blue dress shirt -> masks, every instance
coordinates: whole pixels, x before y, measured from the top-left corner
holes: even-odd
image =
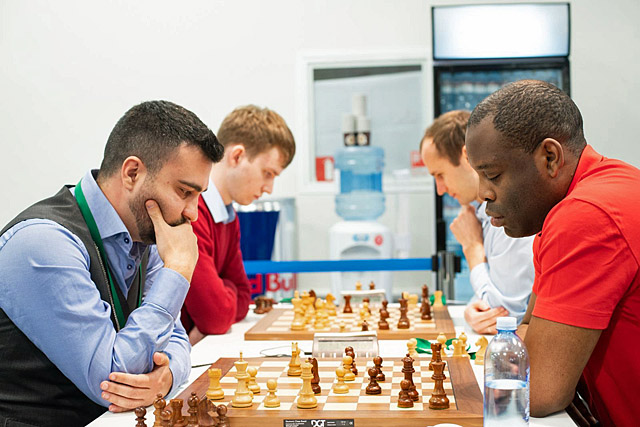
[[[476,208],[476,216],[482,225],[484,248],[487,262],[476,265],[470,272],[470,282],[475,292],[475,298],[484,300],[493,308],[502,306],[508,310],[510,315],[517,318],[518,323],[522,320],[527,308],[534,281],[533,251],[532,247],[534,236],[519,238],[514,238],[507,236],[502,227],[493,227],[486,212],[486,201]]]
[[[124,372],[134,374],[149,373],[153,368],[153,353],[161,351],[168,355],[173,379],[172,391],[186,381],[190,372],[190,346],[186,332],[180,322],[180,309],[189,288],[188,280],[175,271],[164,267],[155,245],[150,248],[142,305],[131,313],[125,326],[117,333],[111,320],[111,306],[101,299],[98,289],[91,279],[89,269],[89,255],[82,241],[67,229],[52,221],[43,219],[31,219],[16,224],[0,237],[0,306],[14,323],[81,391],[98,404],[108,407],[110,403],[101,398],[100,384],[112,372]],[[97,184],[89,171],[82,179],[82,188],[89,207],[96,221],[114,277],[126,298],[146,246],[133,241],[124,224]]]

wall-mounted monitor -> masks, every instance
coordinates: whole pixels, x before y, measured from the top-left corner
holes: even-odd
[[[432,8],[433,50],[434,60],[552,57],[568,56],[570,44],[570,11],[568,3],[521,3],[515,4],[447,6],[436,6]]]

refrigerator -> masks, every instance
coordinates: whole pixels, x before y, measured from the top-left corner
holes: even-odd
[[[434,118],[451,110],[464,109],[470,111],[487,96],[508,83],[524,79],[535,79],[550,82],[570,94],[569,67],[569,3],[550,3],[546,4],[523,4],[452,6],[432,7],[433,33]],[[437,251],[451,251],[461,258],[460,271],[454,279],[453,294],[447,298],[460,302],[467,302],[472,299],[474,293],[469,281],[469,270],[460,245],[450,231],[449,226],[458,213],[460,206],[457,201],[448,195],[438,196],[434,189],[435,198],[436,240]],[[535,30],[543,30],[552,27],[546,46],[537,46],[538,41],[530,35]],[[489,29],[501,28],[506,16],[512,25],[512,33],[483,34]],[[527,39],[519,44],[513,42],[521,35]],[[470,36],[477,44],[472,50],[469,46]],[[474,22],[481,22],[481,27],[468,29]],[[451,34],[463,34],[455,40],[451,40]],[[541,21],[537,22],[531,17],[537,13]],[[518,21],[518,14],[522,15],[522,22]],[[464,38],[465,30],[470,35]],[[534,28],[529,27],[533,21]]]

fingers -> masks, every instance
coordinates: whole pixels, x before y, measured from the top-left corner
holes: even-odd
[[[145,205],[148,214],[153,223],[156,230],[164,225],[167,225],[166,222],[158,205],[154,200],[146,200]]]
[[[125,385],[136,388],[149,388],[151,384],[149,374],[130,374],[119,372],[112,372],[109,376],[110,381],[106,381],[102,383],[116,383]]]
[[[158,366],[162,366],[167,365],[168,367],[170,361],[168,357],[165,353],[161,352],[155,352],[153,356],[153,360],[155,365]]]
[[[470,307],[478,311],[486,311],[491,309],[491,308],[488,303],[483,300],[477,300],[469,304],[469,308]]]

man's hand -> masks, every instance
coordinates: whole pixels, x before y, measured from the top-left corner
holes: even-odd
[[[461,245],[470,270],[477,265],[482,263],[486,260],[484,251],[482,227],[475,214],[475,209],[469,205],[463,205],[458,215],[450,225],[450,229],[456,239]]]
[[[108,409],[112,412],[121,412],[141,406],[150,406],[156,398],[157,393],[165,396],[170,390],[172,385],[173,379],[171,371],[169,367],[169,358],[165,353],[157,352],[153,354],[154,368],[149,374],[130,374],[119,372],[112,372],[109,376],[109,381],[103,381],[100,386],[102,390],[102,398],[112,403]]]
[[[190,282],[198,257],[197,239],[192,229],[191,224],[187,221],[181,225],[171,226],[166,222],[158,205],[154,200],[147,200],[145,204],[148,213],[153,223],[154,227],[158,252],[166,267],[174,270],[181,274]]]
[[[200,329],[198,329],[195,325],[192,330],[188,333],[190,344],[193,346],[207,336],[198,330]]]
[[[483,334],[497,334],[496,326],[497,318],[509,315],[509,312],[503,307],[491,308],[486,302],[479,300],[471,303],[465,308],[464,315],[466,321],[476,333]]]

